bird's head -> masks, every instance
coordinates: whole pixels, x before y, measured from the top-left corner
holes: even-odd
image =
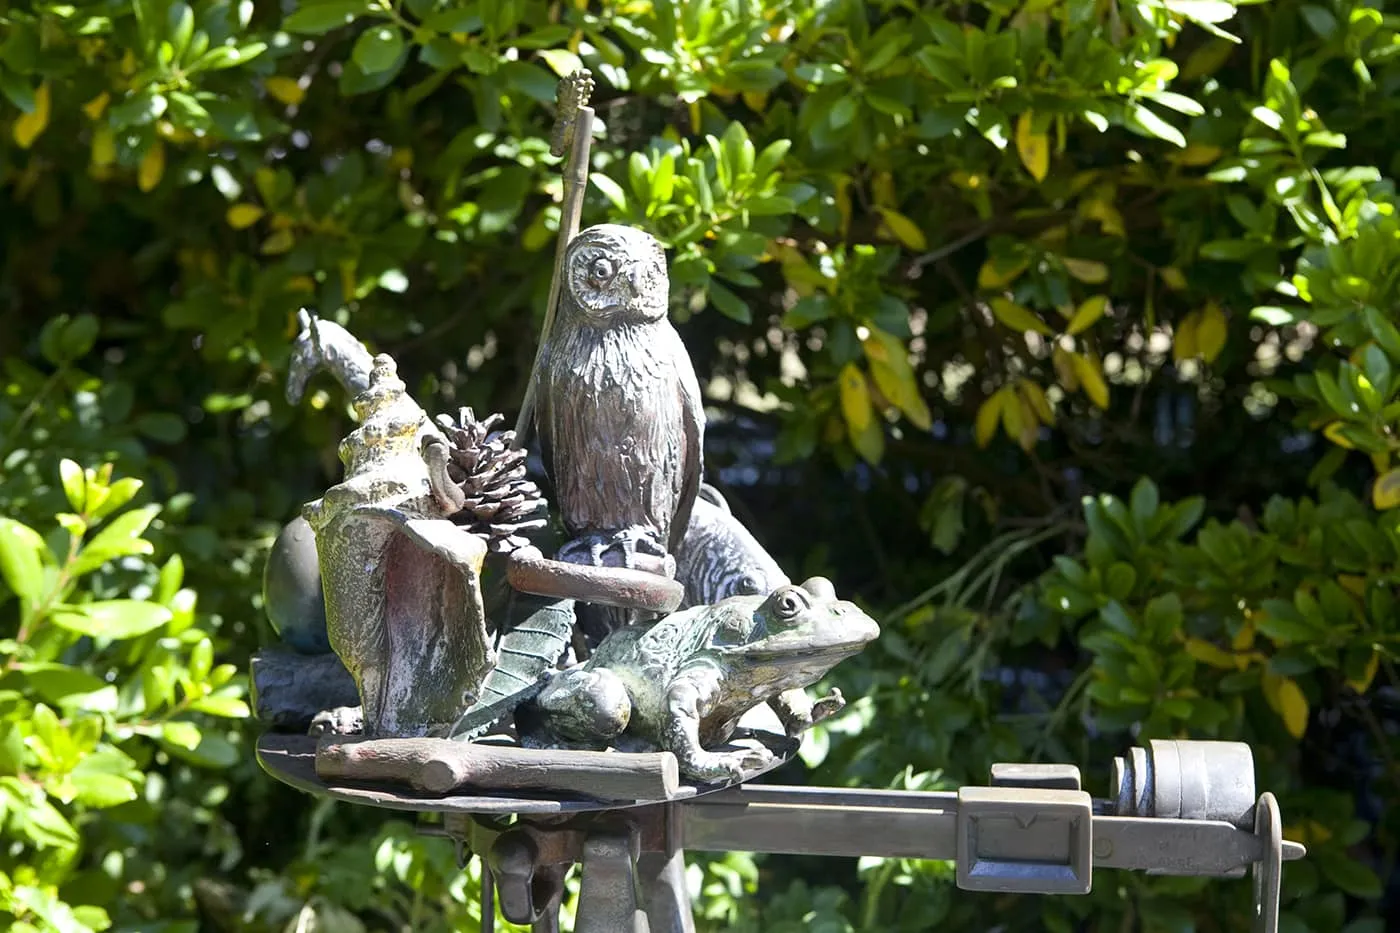
[[[664,250],[655,238],[639,229],[613,224],[600,224],[580,232],[568,245],[564,261],[565,289],[587,322],[595,326],[606,327],[622,323],[650,323],[664,318],[668,309],[669,283]]]

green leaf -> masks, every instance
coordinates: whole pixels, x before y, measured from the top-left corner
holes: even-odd
[[[1205,110],[1203,106],[1193,99],[1180,94],[1164,91],[1145,92],[1143,96],[1160,105],[1188,116],[1199,116],[1204,114]]]
[[[1317,632],[1305,619],[1293,604],[1285,600],[1270,599],[1263,602],[1260,610],[1253,617],[1257,630],[1274,640],[1283,643],[1309,642],[1316,637]]]
[[[1294,322],[1296,318],[1294,313],[1284,308],[1276,306],[1257,306],[1250,310],[1250,318],[1264,322],[1272,326],[1283,326]]]
[[[582,69],[583,63],[577,55],[565,48],[550,48],[541,50],[539,54],[554,72],[561,77],[565,77]]]
[[[843,96],[837,100],[828,113],[828,122],[833,129],[840,129],[850,124],[857,114],[859,106],[858,98],[852,96]]]
[[[708,292],[711,303],[726,316],[740,323],[747,324],[752,322],[752,314],[747,304],[730,290],[717,282],[712,281],[709,286]]]
[[[1160,504],[1158,489],[1154,483],[1148,477],[1141,477],[1132,489],[1130,503],[1133,516],[1142,528],[1156,513]]]
[[[184,572],[184,563],[179,554],[173,554],[161,568],[156,589],[152,597],[153,601],[162,605],[171,606],[183,582]]]
[[[69,777],[75,792],[75,801],[97,809],[117,806],[135,800],[138,795],[136,787],[130,780],[110,774],[92,773],[75,770]]]
[[[60,474],[63,488],[67,499],[74,512],[83,513],[87,499],[87,488],[85,471],[81,466],[71,459],[63,458],[60,463]]]
[[[427,17],[424,21],[425,28],[438,33],[450,33],[470,34],[481,30],[484,26],[479,4],[473,3],[453,7],[439,11]]]
[[[244,64],[261,55],[267,48],[266,43],[254,42],[241,46],[224,45],[212,49],[189,66],[189,72],[223,70]]]
[[[194,12],[188,4],[183,2],[170,3],[167,13],[167,39],[172,47],[174,61],[181,61],[192,37],[195,23]]]
[[[1278,131],[1283,127],[1283,117],[1275,111],[1263,106],[1256,106],[1251,111],[1251,115],[1261,123],[1273,130]]]
[[[761,151],[754,162],[754,174],[761,183],[778,168],[791,147],[792,141],[788,139],[780,139],[770,144]]]
[[[1180,501],[1171,507],[1163,529],[1169,538],[1173,540],[1181,538],[1197,524],[1204,514],[1205,502],[1203,497],[1195,496]]]
[[[991,299],[988,303],[996,320],[1005,326],[1019,333],[1031,331],[1047,336],[1053,336],[1053,331],[1030,311],[1022,306],[1000,296]]]
[[[0,92],[25,114],[30,114],[34,112],[36,105],[34,90],[26,80],[0,66]]]
[[[1076,310],[1066,327],[1066,332],[1070,335],[1076,335],[1086,330],[1099,320],[1105,313],[1109,304],[1107,295],[1096,295],[1085,300]]]
[[[186,721],[171,721],[161,725],[161,738],[163,742],[173,747],[189,751],[197,748],[203,738],[200,729],[193,723]]]
[[[830,318],[833,312],[832,302],[826,295],[816,294],[801,298],[783,315],[782,324],[787,329],[800,330],[810,325]]]
[[[186,437],[186,425],[184,419],[172,413],[164,412],[151,412],[138,416],[133,425],[139,433],[156,441],[167,444],[176,444]]]
[[[238,697],[212,695],[199,699],[190,705],[192,710],[214,716],[238,719],[245,719],[251,715],[250,710],[246,703]]]
[[[118,640],[139,637],[168,623],[173,618],[170,610],[158,604],[129,599],[117,599],[89,603],[74,607],[65,607],[55,611],[52,617],[54,623],[67,630],[91,637]]]
[[[1178,593],[1172,592],[1155,598],[1145,607],[1144,620],[1151,632],[1152,637],[1159,641],[1166,641],[1182,627],[1183,609]]]
[[[373,76],[386,71],[393,67],[404,50],[404,38],[400,28],[392,25],[376,25],[361,33],[353,48],[352,59],[366,75]]]
[[[627,197],[621,186],[611,178],[599,172],[590,173],[589,179],[608,199],[620,212],[625,212],[627,208]]]
[[[110,561],[120,557],[139,554],[146,555],[153,553],[153,546],[141,537],[151,521],[160,510],[160,505],[148,505],[124,513],[116,517],[82,548],[73,567],[73,575],[80,575],[96,569]]]
[[[217,190],[228,200],[232,202],[237,200],[242,195],[243,187],[225,165],[215,164],[210,169],[210,178]]]
[[[28,526],[9,518],[0,517],[0,574],[12,592],[31,603],[38,602],[44,584],[43,557],[49,550],[42,537]]]
[[[1147,136],[1164,140],[1184,149],[1187,144],[1184,136],[1180,131],[1144,105],[1129,105],[1128,125]]]
[[[117,480],[107,487],[107,494],[101,503],[90,510],[90,517],[94,523],[100,521],[129,503],[136,494],[144,485],[143,481],[128,477]]]
[[[56,705],[61,705],[70,697],[92,694],[108,686],[104,680],[80,669],[63,664],[47,662],[18,663],[15,670],[23,675],[30,688],[44,701]]]
[[[0,775],[12,775],[21,773],[24,765],[25,749],[24,735],[18,723],[11,721],[0,721]],[[0,819],[4,818],[5,800],[2,787],[0,790]]]
[[[39,846],[68,849],[77,847],[79,838],[76,830],[52,804],[43,798],[29,801],[28,805],[14,812],[12,828]]]
[[[1316,858],[1323,875],[1334,884],[1347,893],[1362,899],[1376,899],[1382,895],[1382,884],[1373,870],[1357,861],[1339,853],[1324,850],[1316,853]]]
[[[339,27],[349,25],[359,16],[369,12],[371,8],[370,0],[328,0],[328,2],[318,2],[301,3],[282,23],[283,28],[290,32],[308,34],[322,34]]]
[[[232,767],[240,761],[242,756],[238,748],[221,735],[206,731],[201,734],[199,743],[192,749],[172,746],[170,750],[178,756],[199,766],[220,769]]]
[[[1400,360],[1400,332],[1390,320],[1378,309],[1373,306],[1367,306],[1364,310],[1364,318],[1368,329],[1372,335],[1391,358]]]

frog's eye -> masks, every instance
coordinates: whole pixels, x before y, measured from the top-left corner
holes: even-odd
[[[783,622],[791,622],[799,617],[809,608],[809,604],[801,590],[795,587],[787,587],[775,594],[773,600],[773,609],[776,619]]]
[[[599,257],[592,262],[589,268],[590,276],[594,281],[600,284],[605,284],[611,280],[615,274],[615,267],[613,263],[610,259],[603,257]]]

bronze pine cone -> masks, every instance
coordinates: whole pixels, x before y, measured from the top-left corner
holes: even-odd
[[[548,505],[537,485],[526,477],[526,451],[511,449],[515,431],[496,429],[505,420],[499,413],[478,421],[470,407],[462,407],[455,418],[446,414],[440,414],[435,421],[449,443],[448,477],[463,491],[465,502],[461,510],[451,517],[454,522],[487,539],[489,550],[494,553],[505,553],[530,544],[528,533],[544,528],[548,521]]]

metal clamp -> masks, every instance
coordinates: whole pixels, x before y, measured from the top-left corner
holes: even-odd
[[[956,885],[965,890],[1019,893],[1088,894],[1092,885],[1093,823],[1092,797],[1083,791],[1035,788],[967,787],[958,791]]]

